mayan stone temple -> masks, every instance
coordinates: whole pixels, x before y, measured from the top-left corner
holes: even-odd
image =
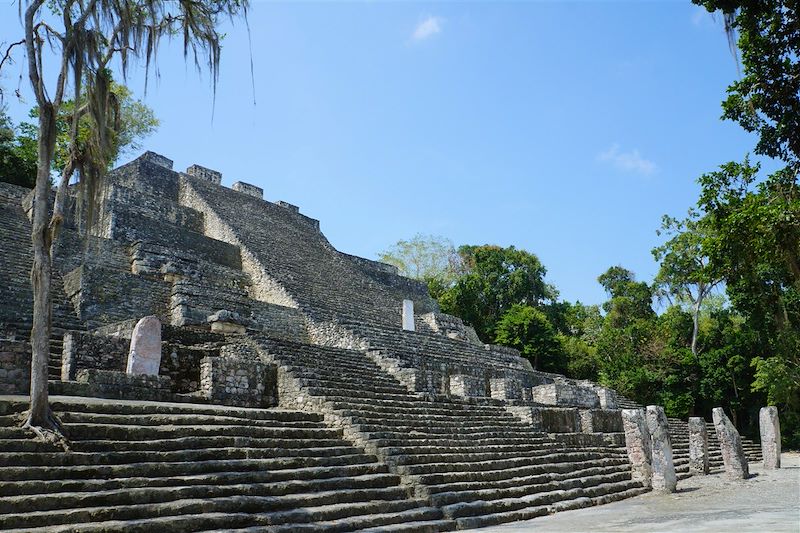
[[[440,313],[423,283],[400,276],[395,267],[339,252],[321,234],[319,222],[290,203],[265,201],[262,189],[242,182],[221,186],[221,173],[196,165],[177,172],[168,158],[149,152],[111,172],[90,226],[78,213],[75,197],[58,245],[53,294],[53,333],[49,371],[51,404],[64,429],[68,447],[40,441],[18,426],[26,408],[30,374],[30,191],[0,182],[0,235],[3,245],[0,288],[0,529],[49,532],[144,531],[454,531],[520,520],[626,499],[652,490],[671,491],[689,476],[721,471],[731,445],[740,445],[747,461],[761,460],[760,447],[706,421],[666,419],[660,406],[647,409],[598,384],[535,371],[516,350],[481,343],[473,329],[455,317]]]

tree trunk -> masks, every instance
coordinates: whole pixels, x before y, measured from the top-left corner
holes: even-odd
[[[50,168],[54,150],[56,129],[55,118],[55,111],[51,105],[40,106],[38,150],[38,164],[33,206],[32,227],[33,262],[31,273],[31,280],[33,292],[33,311],[31,335],[32,360],[31,364],[30,411],[27,424],[35,427],[54,428],[48,399],[48,365],[50,353],[49,346],[51,327],[52,304],[51,295],[51,280],[52,266],[50,244],[50,234],[48,226],[50,183]]]
[[[699,362],[698,359],[698,354],[697,345],[699,330],[699,316],[702,299],[698,296],[697,300],[694,306],[693,319],[693,330],[691,344],[691,351],[694,356],[695,360]]]

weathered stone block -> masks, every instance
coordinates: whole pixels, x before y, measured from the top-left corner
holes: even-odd
[[[581,431],[585,433],[619,433],[623,432],[622,416],[620,410],[600,409],[586,409],[580,410],[581,426]]]
[[[689,472],[693,475],[705,475],[709,473],[709,460],[708,437],[705,419],[701,417],[690,417],[688,421],[689,443]]]
[[[156,316],[148,316],[141,319],[135,327],[132,335],[126,370],[128,374],[158,375],[161,361],[161,323]]]
[[[490,395],[492,398],[501,400],[518,399],[522,399],[522,385],[520,380],[510,376],[502,376],[489,379]]]
[[[612,390],[604,387],[597,387],[596,389],[601,409],[617,409],[616,399],[614,395]]]
[[[773,469],[780,468],[781,464],[781,441],[780,424],[777,407],[773,406],[760,408],[759,418],[760,432],[762,453],[765,469]]]
[[[662,407],[652,405],[647,407],[646,415],[648,428],[651,438],[651,449],[652,485],[653,489],[665,492],[675,492],[677,484],[677,478],[674,465],[667,418]]]
[[[723,409],[718,407],[713,409],[712,414],[716,432],[719,441],[726,473],[727,477],[731,479],[745,479],[749,477],[749,466],[742,447],[741,438],[737,430],[730,421],[726,415]]]
[[[572,383],[564,381],[557,381],[553,383],[532,387],[532,399],[534,402],[546,405],[569,406],[589,408],[594,408],[599,407],[599,400],[595,391],[587,387],[581,387]]]
[[[232,189],[234,190],[248,195],[259,199],[263,199],[263,189],[254,185],[247,183],[238,181],[232,184]]]
[[[186,169],[186,174],[219,185],[221,185],[222,173],[196,164],[194,164]]]
[[[171,170],[173,167],[173,161],[170,159],[160,154],[151,151],[147,151],[139,158],[141,159],[158,165]]]
[[[465,374],[454,374],[449,376],[449,390],[451,395],[463,397],[486,397],[486,380],[473,376]]]
[[[632,468],[632,480],[640,482],[646,487],[652,487],[652,444],[644,409],[622,409],[622,418],[627,452]]]
[[[279,206],[289,210],[296,213],[299,213],[299,207],[296,205],[283,201],[278,201],[275,203]]]

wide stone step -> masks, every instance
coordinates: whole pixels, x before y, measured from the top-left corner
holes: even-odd
[[[463,439],[504,438],[528,438],[540,436],[529,427],[510,428],[487,425],[444,427],[438,427],[434,425],[427,427],[378,425],[356,424],[355,429],[364,433],[374,434],[378,438],[400,438],[404,435],[410,438],[418,439],[444,437]]]
[[[528,463],[514,468],[502,467],[492,469],[488,465],[483,469],[453,470],[422,474],[414,476],[417,482],[424,485],[440,485],[456,483],[494,481],[557,472],[563,472],[572,469],[580,469],[592,467],[616,466],[626,459],[619,458],[596,456],[589,456],[577,454],[570,454],[569,456],[553,457],[548,461],[537,464]]]
[[[403,386],[395,379],[387,375],[371,375],[368,379],[360,376],[344,374],[330,370],[326,368],[320,368],[310,369],[306,367],[292,367],[290,371],[293,377],[300,379],[316,379],[357,384],[375,383],[390,386]]]
[[[421,506],[419,502],[412,500],[387,501],[381,500],[363,502],[358,500],[359,493],[353,491],[333,491],[308,495],[277,497],[238,497],[203,499],[189,499],[143,505],[86,508],[63,511],[32,512],[23,514],[0,515],[0,527],[15,528],[48,527],[47,531],[131,531],[142,532],[160,530],[175,532],[197,531],[201,529],[255,525],[275,525],[291,523],[304,523],[338,519],[355,515],[385,512],[399,512]],[[76,523],[74,528],[56,526]]]
[[[35,508],[37,512],[97,507],[141,505],[158,502],[163,503],[176,500],[207,499],[240,496],[246,497],[287,496],[300,493],[304,494],[348,491],[348,497],[356,501],[403,499],[408,497],[407,489],[398,485],[396,479],[385,476],[378,478],[360,480],[342,479],[318,483],[272,484],[248,484],[216,486],[212,485],[201,485],[130,488],[91,492],[68,492],[10,497],[0,497],[0,514],[20,514]]]
[[[352,390],[352,396],[348,394],[347,390],[338,389],[334,387],[314,387],[310,386],[304,388],[308,393],[315,396],[326,397],[330,399],[339,398],[343,399],[350,398],[369,398],[385,402],[390,401],[406,402],[413,401],[414,396],[406,391],[394,393],[379,393],[365,390],[359,391]]]
[[[457,431],[479,432],[484,431],[522,432],[529,434],[534,430],[531,426],[522,422],[504,420],[476,419],[466,417],[454,420],[428,420],[423,418],[391,419],[366,418],[353,416],[351,422],[366,431],[373,431],[383,429],[401,431],[429,433],[446,433]]]
[[[339,382],[332,380],[325,380],[302,378],[299,381],[301,386],[309,388],[313,390],[320,390],[336,392],[343,394],[347,391],[352,391],[352,394],[357,395],[367,392],[380,395],[389,395],[393,396],[400,395],[406,396],[408,393],[407,389],[399,385],[389,386],[373,383],[364,383],[360,384],[356,383]]]
[[[511,497],[487,500],[479,500],[452,504],[443,506],[442,510],[445,516],[453,519],[471,516],[486,515],[516,511],[529,507],[550,506],[558,502],[573,501],[584,498],[587,500],[608,494],[640,488],[642,484],[629,480],[604,483],[599,480],[587,480],[587,485],[583,486],[579,483],[565,484],[568,488],[539,492],[518,497]],[[591,505],[591,501],[584,501],[586,507]]]
[[[341,445],[337,447],[325,448],[245,448],[236,447],[208,449],[165,451],[143,451],[44,453],[7,453],[0,456],[0,467],[20,465],[37,466],[119,465],[144,462],[184,462],[218,460],[255,459],[268,459],[286,457],[308,457],[323,456],[330,457],[360,454],[360,449],[350,446]]]
[[[430,424],[461,424],[468,422],[490,423],[524,427],[531,426],[514,417],[499,417],[492,414],[478,414],[472,415],[467,412],[458,411],[450,414],[425,415],[410,413],[405,414],[399,413],[384,414],[350,410],[338,412],[344,416],[350,416],[355,422],[368,424],[379,423],[420,422]]]
[[[344,442],[340,439],[272,439],[249,437],[223,436],[209,436],[205,437],[179,437],[168,439],[149,439],[140,441],[122,440],[96,440],[74,441],[70,444],[71,450],[77,452],[130,451],[170,451],[200,449],[210,449],[234,447],[245,448],[332,448],[342,446]],[[37,451],[35,450],[8,450],[12,451]],[[0,449],[5,449],[1,443]]]
[[[454,521],[440,519],[442,515],[440,510],[428,507],[420,507],[394,513],[383,513],[310,523],[294,523],[275,526],[214,530],[220,533],[325,533],[348,532],[352,531],[380,533],[399,532],[430,533],[452,531],[457,527]]]
[[[420,446],[446,448],[452,447],[504,445],[512,445],[517,444],[524,445],[536,440],[527,436],[517,437],[499,437],[477,438],[467,435],[460,435],[454,434],[432,437],[424,435],[408,435],[383,432],[365,434],[377,448],[398,447],[416,447]]]
[[[357,482],[361,476],[368,478],[389,478],[393,485],[399,479],[395,474],[388,474],[388,466],[380,463],[361,464],[321,467],[312,467],[288,468],[283,470],[230,472],[226,471],[194,475],[158,477],[135,477],[99,479],[67,479],[6,481],[0,484],[0,496],[19,496],[29,494],[51,494],[63,492],[89,492],[106,490],[197,485],[215,485],[267,483],[290,486],[319,483],[324,484],[331,480],[351,479]]]
[[[124,415],[186,414],[237,417],[247,420],[271,420],[288,422],[297,421],[308,421],[321,422],[324,418],[322,414],[276,409],[263,409],[245,408],[187,403],[183,404],[121,400],[108,401],[90,398],[51,396],[51,406],[54,412],[90,413]],[[28,407],[28,400],[1,400],[0,405],[0,414],[6,414],[25,411]]]
[[[468,463],[479,462],[483,463],[493,461],[497,462],[528,459],[533,463],[541,457],[548,457],[564,451],[563,447],[553,445],[549,446],[542,446],[536,449],[498,452],[486,452],[478,445],[468,452],[454,453],[446,448],[442,448],[439,454],[411,454],[391,456],[384,456],[385,461],[396,467],[418,465],[424,465],[434,463]],[[605,450],[585,448],[579,451],[605,453]]]
[[[249,419],[235,416],[219,416],[208,414],[182,413],[160,414],[121,414],[74,412],[58,412],[59,419],[64,423],[109,424],[147,426],[169,425],[174,426],[210,426],[240,425],[244,423],[252,427],[308,428],[316,429],[324,428],[324,424],[318,421],[300,420]]]
[[[405,475],[426,475],[440,473],[468,472],[475,473],[480,472],[513,469],[534,465],[550,464],[567,461],[583,461],[613,457],[613,455],[600,451],[573,451],[571,452],[562,452],[550,453],[534,457],[523,457],[485,461],[443,462],[436,462],[406,465],[397,465],[396,472]]]
[[[431,496],[430,500],[433,505],[441,507],[454,504],[478,501],[488,501],[515,498],[521,498],[532,494],[591,487],[606,483],[615,483],[631,481],[631,471],[623,472],[605,472],[591,476],[584,476],[576,473],[560,474],[552,474],[548,480],[546,476],[538,476],[546,479],[536,483],[524,482],[514,487],[498,488],[487,488],[475,490],[467,490],[455,492],[438,493]]]
[[[563,449],[563,446],[556,443],[545,437],[538,439],[532,439],[528,442],[523,444],[507,445],[508,444],[490,445],[481,444],[476,446],[398,446],[379,448],[379,452],[383,456],[412,455],[437,455],[443,453],[459,454],[462,453],[472,453],[477,448],[486,453],[506,453],[523,452],[554,448]]]
[[[326,405],[334,409],[345,411],[350,410],[354,413],[373,413],[378,416],[383,414],[392,415],[412,414],[417,415],[450,415],[471,414],[483,416],[492,416],[504,418],[508,416],[508,412],[493,406],[489,406],[453,403],[434,403],[415,397],[411,401],[398,403],[392,402],[382,402],[360,401],[358,399],[336,400],[327,399]]]
[[[437,505],[462,501],[461,493],[465,491],[472,491],[515,489],[519,487],[545,484],[558,480],[601,475],[611,475],[624,474],[630,477],[631,472],[630,465],[627,461],[621,460],[616,464],[607,464],[603,466],[592,466],[594,462],[578,463],[567,463],[553,464],[547,472],[530,475],[494,480],[484,480],[469,482],[448,483],[437,485],[427,485],[417,488],[418,493],[426,497],[436,498]]]
[[[167,425],[155,426],[88,424],[71,423],[63,425],[69,438],[75,440],[105,439],[122,440],[139,440],[163,438],[173,436],[179,431],[184,436],[212,436],[216,435],[241,436],[264,438],[284,438],[317,439],[336,438],[341,436],[341,430],[331,429],[279,427],[262,427],[246,425],[214,425],[192,426],[171,426]]]
[[[242,472],[258,470],[269,470],[292,469],[308,467],[335,466],[369,463],[377,461],[374,457],[361,454],[330,457],[307,457],[263,459],[214,460],[190,462],[149,462],[120,465],[47,466],[41,467],[21,466],[0,468],[0,478],[7,481],[40,479],[44,480],[67,479],[97,479],[131,477],[153,477],[180,476],[221,472]]]

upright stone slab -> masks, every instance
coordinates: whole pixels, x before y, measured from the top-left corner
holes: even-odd
[[[659,406],[652,405],[647,407],[646,415],[648,428],[651,437],[652,453],[652,486],[654,490],[666,492],[675,492],[677,484],[677,478],[674,466],[672,451],[668,427],[668,421],[663,408]]]
[[[402,309],[402,329],[408,331],[415,331],[414,312],[414,301],[405,299],[407,300],[403,300]]]
[[[632,480],[640,482],[647,488],[652,486],[652,474],[651,459],[652,455],[651,440],[643,409],[622,409],[622,415],[623,427],[625,435],[627,453],[632,466]]]
[[[781,456],[781,442],[780,425],[777,408],[773,406],[760,408],[759,419],[762,453],[765,469],[775,469],[780,468]]]
[[[713,409],[712,413],[716,432],[720,444],[726,475],[731,479],[745,479],[749,477],[749,467],[742,447],[740,435],[726,415],[723,409],[718,407]]]
[[[689,441],[689,472],[693,475],[705,475],[709,473],[709,462],[708,439],[706,424],[705,420],[701,417],[690,417],[688,421]]]
[[[138,321],[132,333],[131,341],[126,370],[128,374],[158,375],[161,361],[161,324],[157,316],[147,316]]]

